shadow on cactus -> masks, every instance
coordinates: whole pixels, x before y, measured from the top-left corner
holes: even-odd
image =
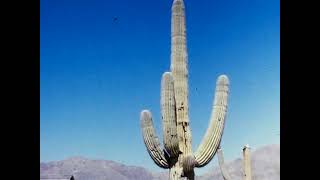
[[[209,126],[204,136],[200,145],[194,153],[192,150],[191,137],[191,132],[189,124],[188,91],[188,74],[187,63],[188,61],[186,39],[185,8],[183,0],[174,0],[172,7],[171,30],[171,72],[165,72],[162,77],[161,84],[161,108],[163,132],[163,140],[164,148],[162,148],[153,126],[152,116],[150,110],[143,110],[141,113],[141,125],[143,134],[143,138],[149,154],[155,163],[162,168],[169,169],[170,179],[175,180],[184,177],[188,179],[194,179],[194,167],[202,167],[209,163],[216,153],[220,145],[224,127],[227,108],[227,102],[229,90],[229,81],[226,75],[219,76],[217,80],[212,112]]]

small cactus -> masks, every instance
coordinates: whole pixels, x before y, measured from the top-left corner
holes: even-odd
[[[218,160],[221,172],[224,179],[225,180],[231,180],[231,178],[229,174],[225,165],[224,160],[223,153],[221,148],[219,148],[217,152],[218,156]]]
[[[251,148],[247,145],[245,145],[243,149],[243,164],[244,176],[244,180],[252,180],[251,164],[250,149]]]
[[[243,170],[244,180],[252,180],[251,165],[250,150],[249,145],[245,145],[242,151],[243,155]],[[227,170],[225,165],[224,160],[223,154],[221,148],[219,148],[218,151],[218,158],[219,164],[224,180],[231,180],[230,176]]]

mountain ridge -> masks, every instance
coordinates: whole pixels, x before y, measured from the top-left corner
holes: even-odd
[[[168,174],[167,170],[160,172],[153,172],[148,169],[139,166],[122,164],[112,160],[92,159],[81,156],[73,156],[63,160],[46,162],[40,162],[40,177],[47,178],[68,175],[74,175],[76,180],[149,180],[168,180]],[[251,152],[252,167],[253,173],[253,179],[258,180],[280,180],[280,144],[271,144],[258,148]],[[243,179],[242,176],[242,158],[237,158],[237,159],[226,162],[226,166],[233,180]],[[218,164],[217,166],[202,175],[195,177],[199,180],[213,180],[211,179],[223,180]]]

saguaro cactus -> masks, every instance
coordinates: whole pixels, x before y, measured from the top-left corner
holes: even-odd
[[[229,90],[229,81],[226,75],[219,76],[217,80],[212,112],[209,126],[201,143],[197,150],[193,154],[191,140],[191,132],[189,124],[188,91],[188,72],[187,65],[188,59],[186,41],[185,14],[185,8],[183,0],[174,0],[172,7],[171,30],[171,72],[165,72],[162,77],[161,84],[161,107],[163,131],[164,139],[163,137],[164,149],[161,148],[159,140],[156,135],[153,125],[152,116],[150,110],[143,110],[141,113],[141,125],[143,134],[143,138],[149,154],[153,160],[159,167],[169,169],[170,179],[175,180],[185,177],[188,179],[194,179],[194,167],[202,167],[209,163],[215,154],[220,144],[221,139],[224,127],[225,118],[227,109],[227,101]]]
[[[249,145],[245,145],[243,149],[242,148],[243,160],[243,179],[246,180],[252,180],[251,162],[250,151]],[[219,164],[224,180],[231,180],[230,176],[226,168],[226,166],[224,162],[224,159],[222,150],[219,147],[218,152],[218,156]]]
[[[246,145],[245,147],[244,145],[243,152],[243,164],[244,176],[244,180],[252,180],[251,164],[250,151],[250,149],[248,145]]]
[[[224,179],[225,180],[231,180],[231,178],[225,165],[224,160],[223,153],[221,148],[219,148],[217,153],[218,155],[218,160],[221,172]]]

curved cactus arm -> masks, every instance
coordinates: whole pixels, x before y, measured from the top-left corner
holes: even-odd
[[[227,110],[227,102],[229,90],[229,81],[227,76],[226,75],[222,75],[217,78],[215,96],[213,106],[213,111],[212,111],[210,123],[205,135],[200,145],[194,155],[195,155],[196,162],[197,162],[195,166],[198,167],[202,167],[209,163],[215,154],[220,144],[221,139],[223,132],[226,112]]]
[[[153,125],[151,112],[147,110],[143,110],[141,113],[140,120],[141,118],[141,125],[143,136],[144,142],[146,146],[148,152],[150,156],[157,165],[162,168],[169,168],[169,167],[165,152],[161,149],[159,140],[156,135],[155,132]]]
[[[223,153],[221,148],[218,148],[217,152],[219,164],[221,172],[223,176],[224,180],[231,180],[230,176],[226,168],[224,161]]]
[[[177,130],[176,111],[175,104],[174,89],[174,85],[173,78],[170,72],[165,72],[162,77],[161,86],[161,108],[163,127],[164,142],[164,146],[167,152],[169,153],[170,157],[177,157],[179,153],[179,144],[177,134]]]

